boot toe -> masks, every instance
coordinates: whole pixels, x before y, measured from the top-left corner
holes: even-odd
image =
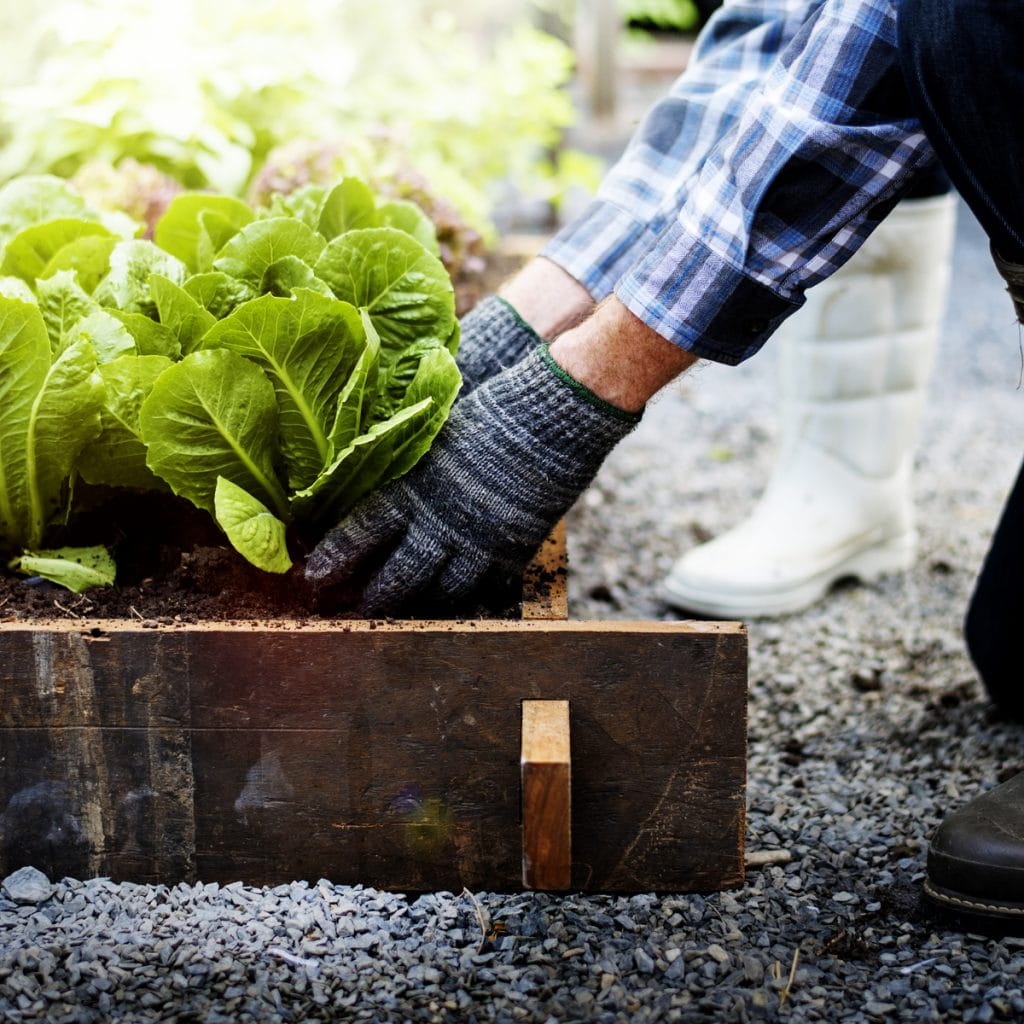
[[[798,559],[779,558],[778,552],[767,552],[757,536],[750,542],[742,526],[691,550],[677,560],[661,587],[662,597],[671,606],[689,611],[729,618],[782,614],[803,608],[821,596],[828,585],[814,571],[800,572],[803,567]]]
[[[1000,786],[976,798],[947,818],[933,836],[928,855],[926,892],[933,902],[962,913],[1019,920],[1024,928],[1024,772]]]

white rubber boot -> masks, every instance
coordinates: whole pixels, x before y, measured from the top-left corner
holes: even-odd
[[[843,268],[808,292],[806,306],[783,326],[773,343],[781,343],[782,445],[776,468],[766,490],[750,517],[719,537],[686,553],[677,561],[663,586],[664,599],[678,608],[718,617],[770,616],[802,609],[820,598],[839,578],[854,577],[867,581],[908,567],[914,557],[915,537],[911,484],[913,449],[946,302],[955,219],[954,195],[901,202]]]

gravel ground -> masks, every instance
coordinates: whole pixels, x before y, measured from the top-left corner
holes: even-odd
[[[1024,1020],[1024,939],[995,940],[951,929],[918,906],[928,834],[947,811],[1024,765],[1021,727],[998,719],[988,707],[963,649],[959,623],[988,535],[1020,459],[1024,414],[1016,330],[977,227],[966,213],[961,219],[954,293],[918,455],[917,489],[922,548],[914,571],[873,586],[842,586],[810,613],[751,623],[749,847],[791,850],[792,862],[752,871],[743,890],[707,896],[569,896],[436,893],[414,899],[322,881],[261,890],[238,885],[157,887],[69,880],[20,893],[22,904],[0,894],[0,1017],[5,1021],[457,1021],[731,1021]],[[681,550],[743,518],[770,470],[778,425],[770,350],[740,369],[701,369],[653,406],[640,429],[617,451],[571,519],[573,618],[672,618],[657,596],[657,584]]]

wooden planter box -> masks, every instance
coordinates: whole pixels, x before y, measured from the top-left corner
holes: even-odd
[[[521,888],[524,883],[521,766],[523,700],[568,700],[571,749],[571,876],[555,886],[599,891],[712,890],[742,883],[746,754],[746,635],[737,623],[567,622],[564,589],[541,600],[525,594],[521,620],[211,624],[149,629],[127,620],[0,622],[0,877],[29,862],[50,874],[167,883],[189,880],[267,884],[321,877],[403,891]],[[548,566],[565,551],[549,541]]]

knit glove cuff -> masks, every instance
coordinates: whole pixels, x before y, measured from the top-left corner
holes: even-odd
[[[462,396],[466,395],[484,382],[517,362],[542,340],[505,299],[492,295],[482,300],[461,320],[461,336],[457,356],[457,362],[463,378]]]

